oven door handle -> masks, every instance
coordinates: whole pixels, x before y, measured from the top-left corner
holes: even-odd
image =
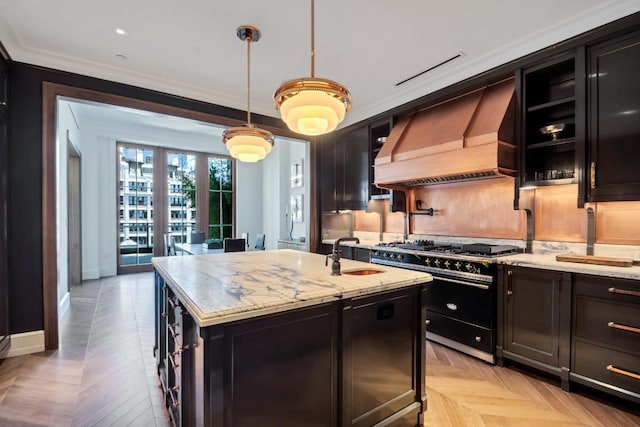
[[[441,277],[434,276],[434,279],[440,280],[463,285],[468,286],[474,287],[485,290],[489,290],[489,285],[479,284],[453,279]]]

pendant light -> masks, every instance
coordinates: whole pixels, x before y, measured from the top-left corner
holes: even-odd
[[[250,44],[259,40],[261,33],[257,28],[250,26],[241,26],[237,28],[237,37],[241,40],[247,42],[247,123],[243,126],[227,128],[223,133],[222,139],[226,146],[232,157],[244,162],[253,163],[263,159],[270,153],[274,142],[274,136],[268,131],[257,127],[251,123],[250,100]]]
[[[313,136],[332,132],[344,118],[345,114],[351,107],[351,95],[345,87],[334,81],[315,77],[314,0],[311,0],[311,78],[300,78],[289,80],[283,83],[274,94],[274,100],[277,108],[280,112],[282,119],[292,131],[306,135]]]

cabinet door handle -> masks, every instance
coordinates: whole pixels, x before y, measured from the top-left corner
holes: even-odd
[[[611,365],[607,365],[606,369],[611,372],[629,377],[639,380],[640,380],[640,375],[632,372],[617,368]]]
[[[512,270],[508,270],[507,273],[507,296],[509,296],[513,295],[512,286],[512,277],[513,273]]]
[[[627,331],[632,332],[639,334],[640,334],[640,328],[637,328],[613,322],[608,322],[608,326],[611,328]]]
[[[426,320],[425,323],[426,326],[429,326],[431,321],[430,320]]]
[[[596,187],[596,162],[594,161],[591,162],[590,173],[590,179],[591,189],[595,189]]]
[[[640,292],[636,291],[628,290],[624,289],[620,289],[613,287],[609,287],[607,292],[612,293],[626,295],[635,296],[640,297]]]

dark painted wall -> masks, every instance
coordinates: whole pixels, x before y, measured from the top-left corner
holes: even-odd
[[[8,262],[10,329],[12,334],[44,329],[43,321],[42,230],[42,83],[46,81],[128,97],[245,121],[246,112],[121,84],[79,75],[18,63],[11,64],[9,136],[8,235]],[[278,119],[252,114],[252,121],[259,125],[283,128],[282,122]]]

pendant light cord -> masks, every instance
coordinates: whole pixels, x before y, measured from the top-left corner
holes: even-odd
[[[247,124],[251,127],[251,113],[250,100],[251,86],[250,77],[251,61],[250,48],[252,37],[247,37],[246,42],[247,40]]]
[[[311,0],[311,78],[315,78],[315,30],[314,25],[315,27],[314,21],[315,23],[314,14],[314,0]]]

